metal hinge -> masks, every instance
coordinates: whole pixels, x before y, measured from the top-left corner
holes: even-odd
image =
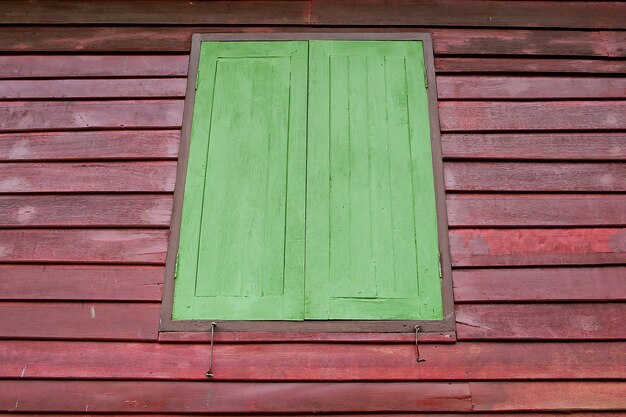
[[[424,80],[425,88],[428,89],[428,77],[426,65],[423,66],[424,76]]]
[[[439,275],[441,281],[443,277],[442,276],[442,269],[441,260],[441,256],[440,254],[438,265],[439,271]]]
[[[179,259],[179,253],[176,254],[175,266],[174,275],[174,279],[176,279],[178,275]]]

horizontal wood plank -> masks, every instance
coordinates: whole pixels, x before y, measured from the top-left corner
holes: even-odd
[[[0,160],[7,161],[96,160],[119,159],[173,159],[177,158],[180,136],[180,130],[152,130],[130,131],[117,130],[113,131],[89,131],[8,133],[0,134]]]
[[[7,52],[157,52],[186,52],[190,50],[192,33],[254,32],[328,32],[328,28],[277,27],[239,26],[148,26],[144,27],[112,26],[50,26],[45,28],[38,26],[17,26],[0,28],[0,51]],[[436,55],[520,55],[590,57],[625,57],[624,48],[626,33],[614,31],[574,31],[436,28],[424,27],[417,31],[432,33],[434,50]],[[405,27],[401,28],[373,28],[366,31],[415,32],[416,28]],[[363,28],[338,28],[332,30],[344,32],[363,32]]]
[[[182,122],[183,100],[117,100],[113,101],[8,101],[0,102],[0,124],[4,130],[15,131],[32,130],[65,129],[128,128],[179,128]]]
[[[187,73],[189,56],[185,55],[4,55],[0,56],[0,79],[39,78],[52,78],[119,77],[186,77]]]
[[[95,163],[8,163],[0,164],[0,193],[51,192],[171,192],[174,188],[176,172],[176,161],[166,161],[164,162],[117,162]]]
[[[565,411],[602,410],[626,410],[626,382],[537,382],[512,382],[508,383],[492,382],[470,382],[474,411],[526,411],[561,410]]]
[[[626,14],[626,5],[614,2],[601,4],[590,2],[574,2],[558,3],[547,1],[471,1],[455,0],[443,2],[416,0],[373,1],[351,0],[314,0],[312,4],[312,23],[321,25],[404,26],[466,26],[489,27],[543,27],[566,28],[622,28],[626,25],[621,16]],[[558,7],[558,19],[553,15]],[[22,23],[30,23],[26,19]]]
[[[445,345],[425,344],[419,349],[424,362],[416,362],[414,346],[410,344],[356,344],[318,343],[216,344],[214,348],[214,381],[235,381],[239,380],[260,381],[400,381],[514,379],[626,379],[626,352],[621,342],[583,343],[477,343],[465,342]],[[51,378],[64,379],[189,380],[206,381],[207,359],[210,355],[210,344],[164,344],[46,341],[1,341],[0,346],[0,379],[17,378],[36,379]]]
[[[606,411],[599,412],[568,412],[566,417],[623,417],[623,413]],[[411,417],[468,417],[467,413],[411,413]],[[557,412],[525,413],[523,417],[563,417],[563,412],[555,411]],[[504,413],[491,412],[487,413],[472,413],[471,417],[509,417],[511,413]],[[184,416],[191,417],[199,417],[206,414],[171,414],[150,414],[149,417],[180,417]],[[342,414],[325,414],[326,416],[343,417],[363,417],[363,414],[340,413]],[[51,413],[46,415],[50,417],[75,417],[75,414]],[[406,417],[406,414],[385,413],[385,417]],[[127,417],[136,416],[136,414],[120,413],[115,413],[116,417]],[[41,416],[41,414],[24,413],[20,413],[20,417],[28,417]],[[214,417],[232,417],[232,414],[210,414]],[[307,417],[311,414],[299,414],[290,413],[290,415],[303,417]]]
[[[626,101],[558,101],[536,102],[488,102],[476,101],[472,102],[450,101],[439,102],[439,111],[442,131],[496,131],[537,130],[593,130],[626,129]]]
[[[40,0],[26,8],[20,1],[6,0],[2,4],[3,10],[0,24],[140,24],[162,25],[179,24],[260,24],[308,24],[310,17],[309,1],[301,0],[264,0],[222,1],[173,3],[167,0],[152,0],[148,2],[142,1],[130,3],[118,0],[94,0],[77,3],[66,3],[61,0]],[[620,10],[618,6],[611,6],[604,13]],[[609,19],[605,24],[611,24]]]
[[[131,4],[116,0],[102,1],[88,1],[68,5],[56,0],[41,0],[25,10],[18,1],[6,1],[5,12],[0,22],[6,24],[104,24],[297,24],[334,25],[409,25],[504,27],[521,27],[622,29],[625,25],[622,17],[626,12],[626,7],[618,2],[595,3],[570,1],[562,5],[549,1],[472,1],[452,0],[445,3],[420,0],[396,0],[392,2],[344,0],[340,1],[320,0],[312,1],[215,1],[208,4],[193,2],[182,7],[164,0]],[[551,17],[555,7],[560,7],[558,19]],[[588,19],[591,14],[595,19]]]
[[[590,32],[570,31],[529,30],[510,30],[442,29],[432,29],[435,53],[441,55],[452,54],[461,55],[465,54],[486,55],[535,55],[596,57],[616,57],[623,58],[626,54],[626,33],[615,31]]]
[[[164,265],[167,248],[168,230],[142,229],[29,229],[25,230],[15,229],[0,230],[0,263],[30,263],[34,262],[43,263],[53,262],[74,263],[87,263],[92,262],[113,264],[118,263],[126,264],[131,263]]]
[[[545,162],[540,163],[494,162],[446,162],[444,165],[446,190],[451,191],[535,191],[560,192],[564,191],[573,192],[621,192],[626,191],[626,163],[567,163]]]
[[[447,133],[442,135],[441,139],[444,158],[497,159],[515,160],[524,159],[557,160],[611,160],[622,161],[626,160],[626,133],[591,132],[579,133],[509,133],[505,134],[491,133],[482,133],[461,134]]]
[[[529,58],[515,57],[436,57],[435,62],[435,70],[441,73],[553,73],[561,73],[612,74],[626,74],[626,60],[596,59],[550,58],[538,57]]]
[[[42,80],[0,80],[1,99],[14,99],[18,100],[35,99],[60,99],[87,98],[91,99],[104,98],[177,98],[184,97],[185,93],[187,80],[183,78],[138,78],[110,79],[64,79]]]
[[[556,76],[552,77],[488,76],[475,76],[437,76],[437,86],[439,99],[453,100],[472,99],[574,99],[597,98],[626,98],[626,78],[571,77]]]
[[[161,301],[164,272],[163,267],[139,266],[83,265],[6,265],[0,265],[0,299],[7,300],[48,300],[139,301]]]
[[[459,340],[626,340],[626,322],[622,319],[626,313],[626,303],[568,304],[456,304],[457,336]],[[542,355],[539,348],[537,354]]]
[[[453,272],[454,295],[456,303],[479,302],[510,302],[575,301],[626,301],[626,266],[607,267],[547,268],[465,269],[458,269]]]
[[[172,208],[172,196],[166,195],[122,194],[124,195],[0,195],[0,228],[7,227],[11,228],[22,227],[78,227],[82,226],[95,227],[169,227]]]
[[[452,265],[458,267],[477,266],[523,266],[605,264],[613,264],[626,263],[626,228],[577,228],[575,229],[458,229],[450,231],[450,243],[452,259]]]
[[[446,203],[449,226],[454,227],[526,227],[539,226],[543,227],[574,226],[626,226],[626,195],[616,194],[465,194],[448,194]]]
[[[0,411],[30,411],[85,412],[86,407],[89,412],[186,412],[235,413],[342,412],[468,411],[472,409],[469,388],[466,383],[405,382],[387,383],[362,383],[356,382],[334,383],[266,383],[262,384],[241,382],[140,382],[80,381],[9,381],[0,381]],[[19,398],[19,404],[15,408],[15,403]]]
[[[0,338],[57,339],[105,340],[134,340],[153,341],[157,339],[159,322],[160,303],[69,303],[1,302],[0,307],[0,316],[7,318],[0,321]]]
[[[278,383],[180,382],[172,383],[164,382],[56,381],[0,380],[0,387],[4,395],[0,400],[0,409],[8,411],[34,412],[39,411],[68,412],[134,412],[156,412],[267,413],[390,412],[447,411],[510,411],[519,409],[537,411],[603,410],[626,410],[626,384],[618,382],[482,382],[460,383],[403,382],[367,383],[352,382],[340,383]]]

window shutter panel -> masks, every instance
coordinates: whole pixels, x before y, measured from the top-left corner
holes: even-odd
[[[181,227],[181,234],[173,313],[173,319],[248,320],[303,320],[303,304],[306,138],[307,42],[204,42],[201,50]]]
[[[309,45],[309,90],[308,127],[305,315],[307,319],[435,320],[443,318],[442,308],[434,186],[427,97],[425,89],[423,47],[422,42],[352,41],[311,41]]]

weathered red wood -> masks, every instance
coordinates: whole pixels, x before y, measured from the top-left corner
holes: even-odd
[[[456,344],[438,345],[428,344],[420,347],[420,353],[427,360],[419,363],[415,361],[415,348],[410,344],[358,344],[316,343],[216,344],[214,348],[214,381],[419,381],[438,380],[442,381],[499,379],[503,380],[546,379],[618,379],[626,377],[626,350],[621,342],[579,343],[477,343],[465,342]],[[0,346],[0,378],[55,379],[84,379],[189,380],[206,381],[207,359],[210,355],[210,344],[164,344],[46,341],[1,341]]]
[[[64,265],[6,265],[0,265],[0,299],[7,300],[76,300],[161,301],[164,271],[162,267],[140,266]]]
[[[626,129],[626,101],[559,101],[537,102],[485,102],[475,101],[471,102],[449,101],[439,102],[439,108],[442,131],[473,131],[526,130],[584,130],[607,129]]]
[[[568,412],[566,417],[623,417],[623,413],[619,412],[611,412],[603,411],[598,413],[590,412],[577,413]],[[411,413],[410,417],[467,417],[469,414],[461,413]],[[549,413],[526,413],[522,415],[525,417],[563,417],[563,412],[557,412]],[[471,413],[471,417],[509,417],[511,413]],[[363,417],[363,414],[350,414],[342,413],[340,414],[326,414],[327,416],[356,417]],[[50,417],[75,417],[75,414],[63,414],[57,413],[51,414],[45,413]],[[149,417],[163,417],[182,416],[182,414],[150,414]],[[40,417],[42,414],[20,413],[20,417]],[[408,414],[401,414],[385,413],[385,417],[406,417]],[[128,414],[116,413],[115,417],[128,417],[135,416],[138,414]],[[210,414],[214,417],[232,417],[232,414]],[[199,417],[207,414],[184,414],[184,416],[191,417]],[[307,414],[297,414],[303,416]]]
[[[626,301],[626,266],[616,266],[614,267],[540,268],[474,269],[457,269],[453,271],[453,277],[455,302],[494,302],[505,301],[526,302],[559,301]]]
[[[167,249],[168,230],[140,229],[34,229],[26,230],[14,229],[0,230],[0,262],[7,263],[11,262],[30,263],[34,262],[99,263],[124,263],[153,264],[160,265],[164,263]]]
[[[620,60],[580,59],[554,58],[542,58],[538,57],[528,58],[508,57],[504,58],[480,57],[436,57],[435,62],[435,69],[441,73],[462,73],[466,72],[481,73],[575,73],[598,74],[626,74],[626,61]]]
[[[53,98],[57,99],[80,98],[152,98],[156,97],[173,98],[184,97],[186,88],[186,78],[160,78],[110,79],[81,79],[27,80],[10,80],[0,81],[0,90],[2,99],[44,99]]]
[[[183,100],[117,100],[113,101],[37,101],[15,102],[10,101],[0,102],[0,124],[4,130],[27,130],[105,128],[179,128],[182,122]]]
[[[177,158],[180,136],[180,130],[152,130],[134,131],[84,131],[28,133],[10,133],[0,134],[0,160],[9,161],[87,160],[126,159],[173,159]]]
[[[624,4],[610,3],[600,5],[589,2],[570,2],[558,4],[550,1],[470,1],[455,0],[443,2],[418,0],[369,1],[357,0],[313,0],[312,5],[312,13],[311,20],[313,24],[328,25],[375,25],[380,26],[385,25],[394,26],[409,25],[500,27],[543,27],[566,28],[622,28],[626,25],[621,17],[626,14],[626,8]],[[555,8],[566,8],[556,19],[552,14]],[[30,23],[25,19],[19,23]]]
[[[562,410],[567,411],[582,410],[626,410],[626,383],[620,382],[514,382],[507,383],[491,382],[470,382],[474,411],[525,411]]]
[[[260,331],[256,332],[217,332],[214,336],[214,342],[231,343],[248,343],[252,344],[263,343],[300,343],[304,342],[337,343],[383,343],[404,343],[415,344],[415,336],[413,332],[407,333],[380,333],[364,332],[356,333],[352,332],[322,333],[317,332],[293,333]],[[166,331],[159,334],[159,342],[168,343],[210,343],[211,337],[210,332],[172,331]],[[420,343],[454,343],[456,339],[455,334],[441,333],[420,333],[419,338]]]
[[[78,226],[99,227],[103,226],[112,227],[169,227],[172,208],[172,197],[168,195],[139,195],[118,194],[114,195],[0,195],[0,227],[55,227]]]
[[[30,8],[24,9],[19,1],[8,1],[0,23],[17,24],[43,23],[48,24],[78,23],[83,24],[302,24],[335,25],[416,25],[499,27],[599,28],[603,29],[624,28],[623,16],[626,12],[624,5],[616,1],[599,5],[592,2],[568,2],[562,5],[552,1],[472,1],[453,0],[445,3],[419,0],[398,0],[391,2],[345,0],[339,1],[319,0],[309,1],[218,1],[207,4],[195,2],[181,6],[164,1],[126,3],[119,1],[88,1],[69,5],[53,0],[40,0]],[[555,7],[563,8],[557,19],[550,17]],[[591,14],[595,19],[588,19]]]
[[[576,160],[626,160],[626,135],[622,133],[595,132],[575,133],[543,133],[485,134],[478,133],[464,134],[445,133],[441,138],[444,158],[500,159],[514,160],[519,159],[538,159],[547,160],[554,159],[561,160],[565,159]]]
[[[0,382],[0,411],[23,411],[86,412],[145,412],[189,413],[198,412],[223,413],[247,413],[392,412],[431,411],[471,411],[472,407],[468,383],[405,382],[365,383],[353,382],[331,383],[267,383],[225,382],[150,382],[134,381],[122,382],[100,381],[25,381],[7,380]]]
[[[533,266],[552,265],[617,264],[626,262],[626,228],[578,228],[574,229],[458,229],[450,231],[450,243],[453,266],[511,266],[518,265]]]
[[[181,382],[171,383],[163,382],[57,381],[33,381],[8,380],[0,382],[4,395],[0,402],[1,410],[30,412],[41,411],[68,412],[123,412],[163,412],[260,413],[345,412],[480,411],[507,411],[519,409],[533,411],[626,410],[626,384],[618,382],[482,382],[460,383],[387,382],[383,383],[273,383]]]
[[[566,163],[556,162],[534,163],[476,162],[445,162],[444,166],[445,174],[445,186],[448,191],[557,191],[584,192],[588,191],[605,192],[621,192],[626,191],[626,164],[620,163]]]
[[[161,27],[95,26],[62,27],[19,26],[0,28],[0,51],[11,52],[34,52],[38,51],[63,52],[73,51],[78,52],[186,52],[190,50],[192,33],[233,32],[257,32],[261,31],[278,32],[313,32],[317,31],[328,32],[328,28],[284,27],[232,26],[185,26]],[[452,29],[423,27],[418,31],[433,33],[435,53],[441,55],[453,54],[494,55],[536,55],[588,57],[624,57],[623,47],[626,37],[623,32],[604,31],[600,32],[580,31],[520,30],[488,29]],[[415,32],[415,28],[374,28],[369,30],[408,32]],[[363,28],[333,28],[333,31],[363,32]]]
[[[571,304],[561,303],[557,304],[456,304],[457,336],[459,340],[581,340],[626,340],[626,323],[624,319],[626,312],[626,303]],[[538,347],[536,354],[541,355],[541,348]]]
[[[554,99],[569,98],[573,99],[596,98],[626,98],[626,78],[571,77],[532,77],[510,76],[475,76],[437,76],[437,90],[439,99]]]
[[[626,32],[597,32],[561,31],[537,30],[509,30],[441,29],[432,29],[435,53],[442,55],[449,54],[506,55],[530,55],[618,57],[623,58],[626,54],[625,48],[626,42]]]
[[[64,77],[71,78],[94,77],[185,77],[187,74],[189,55],[2,55],[0,59],[0,78],[19,78]]]
[[[40,0],[26,9],[19,1],[5,0],[0,24],[67,24],[150,24],[154,25],[187,24],[308,24],[310,19],[310,10],[309,1],[301,0],[250,0],[172,3],[166,0],[152,0],[148,2],[141,1],[129,3],[119,0],[97,1],[86,1],[68,4],[58,0]],[[611,25],[610,11],[620,11],[619,6],[611,6],[605,12],[607,16],[602,23]]]
[[[0,316],[6,319],[0,320],[0,338],[57,339],[105,340],[157,340],[158,331],[160,304],[156,303],[55,303],[2,302],[0,306]]]
[[[626,195],[610,194],[456,194],[448,194],[446,203],[449,226],[454,227],[499,226],[621,226],[626,225]]]
[[[174,188],[176,172],[176,161],[165,161],[163,162],[122,162],[88,163],[71,162],[63,163],[8,163],[0,164],[0,193],[50,192],[171,192]]]

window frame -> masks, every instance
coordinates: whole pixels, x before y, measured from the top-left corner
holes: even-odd
[[[443,320],[394,320],[266,321],[218,321],[218,332],[236,332],[235,339],[246,340],[246,334],[305,333],[414,333],[416,324],[420,326],[420,334],[431,336],[437,341],[455,341],[455,324],[453,290],[443,167],[432,39],[430,33],[356,33],[352,32],[338,33],[285,32],[281,33],[229,33],[193,34],[191,48],[175,189],[166,263],[160,325],[160,332],[206,332],[211,330],[211,320],[172,320],[176,268],[183,200],[188,161],[192,121],[195,99],[195,85],[198,71],[201,43],[208,41],[234,42],[239,41],[307,41],[311,40],[376,41],[423,41],[427,86],[426,92],[428,101],[438,237],[441,271],[441,289],[443,308]],[[328,342],[330,337],[321,337]]]

